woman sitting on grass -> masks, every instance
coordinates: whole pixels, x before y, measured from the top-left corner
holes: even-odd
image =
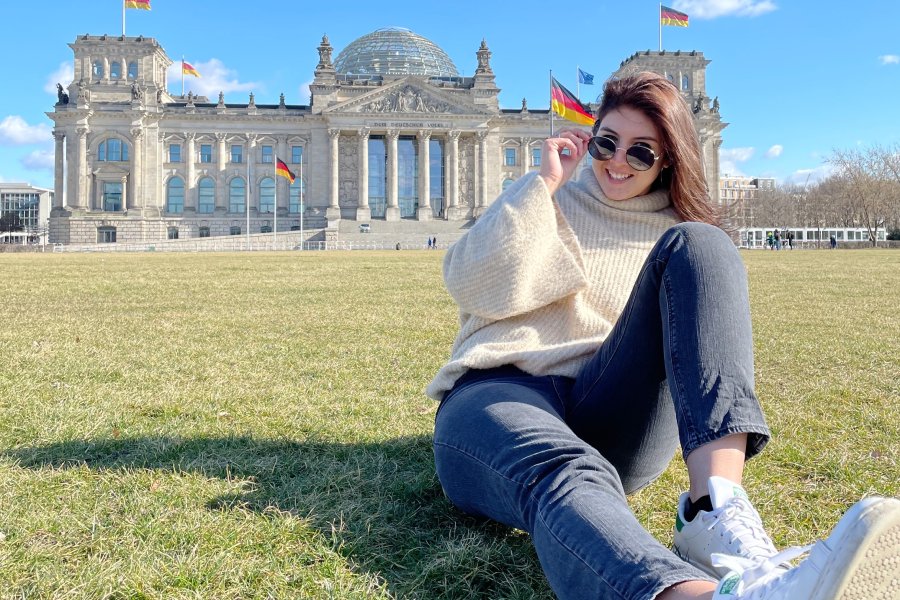
[[[689,107],[675,86],[659,75],[645,73],[607,82],[593,131],[566,130],[544,141],[540,172],[527,175],[508,188],[445,256],[445,284],[460,308],[460,329],[449,360],[428,387],[428,395],[441,401],[436,418],[434,445],[437,472],[447,496],[461,509],[529,532],[552,590],[562,599],[861,599],[894,597],[900,570],[900,500],[871,497],[851,508],[828,539],[806,549],[776,550],[741,484],[744,461],[762,451],[770,436],[755,392],[751,326],[745,267],[730,238],[722,230],[707,193],[699,146]],[[653,482],[666,468],[679,445],[687,466],[690,484],[676,509],[674,553],[649,534],[630,510],[625,496]],[[587,153],[592,159],[575,180],[569,181]],[[788,561],[808,550],[810,556],[792,568]]]

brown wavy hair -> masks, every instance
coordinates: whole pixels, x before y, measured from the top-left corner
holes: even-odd
[[[640,72],[633,75],[609,80],[605,83],[601,102],[593,129],[595,136],[604,117],[613,110],[626,106],[644,113],[655,125],[660,134],[662,159],[667,166],[660,173],[653,187],[668,189],[673,208],[682,221],[697,221],[721,226],[721,215],[711,202],[704,172],[701,150],[691,111],[687,101],[674,84],[661,75],[650,72]]]

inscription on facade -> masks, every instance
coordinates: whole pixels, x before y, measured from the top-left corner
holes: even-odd
[[[421,128],[430,129],[450,129],[453,123],[429,122],[395,121],[380,121],[378,122],[366,122],[366,126],[373,128],[390,128],[417,129]]]

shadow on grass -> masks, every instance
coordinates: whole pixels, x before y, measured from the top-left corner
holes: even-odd
[[[435,475],[430,436],[405,437],[376,443],[339,443],[260,439],[246,436],[215,438],[148,437],[123,439],[78,440],[43,446],[5,450],[1,454],[25,468],[70,468],[86,466],[94,470],[137,469],[200,473],[208,477],[249,480],[248,493],[212,498],[207,505],[210,510],[246,510],[277,516],[280,510],[304,518],[356,566],[384,578],[392,595],[401,598],[528,598],[549,597],[545,582],[527,536],[459,513],[447,502]]]

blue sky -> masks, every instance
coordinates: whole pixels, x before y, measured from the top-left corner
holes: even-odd
[[[389,2],[249,2],[226,0],[152,0],[152,11],[127,10],[126,34],[156,38],[174,61],[183,56],[201,72],[202,79],[187,78],[188,88],[214,98],[223,90],[227,102],[246,102],[251,90],[259,103],[276,103],[283,91],[289,104],[305,104],[318,56],[316,48],[325,33],[337,53],[352,41],[376,29],[391,26],[406,27],[444,48],[462,74],[472,76],[481,39],[489,45],[502,108],[519,108],[524,97],[531,109],[549,107],[548,70],[575,92],[577,66],[593,74],[599,84],[635,51],[659,49],[658,3],[645,0],[581,2],[520,0],[516,2],[393,0]],[[673,0],[665,4],[690,15],[689,28],[663,27],[663,47],[667,50],[699,50],[711,61],[707,69],[707,95],[719,98],[724,122],[721,173],[775,177],[781,182],[815,181],[828,173],[827,157],[836,149],[900,144],[900,2],[882,0],[850,3],[797,0]],[[73,56],[69,46],[80,33],[122,35],[122,0],[45,0],[41,2],[4,2],[0,14],[5,29],[0,39],[5,81],[0,98],[0,181],[21,181],[53,188],[51,122],[45,113],[54,109],[56,82],[71,82]],[[181,81],[176,64],[168,79],[171,92],[180,93]],[[580,86],[582,100],[595,99],[601,86]]]

